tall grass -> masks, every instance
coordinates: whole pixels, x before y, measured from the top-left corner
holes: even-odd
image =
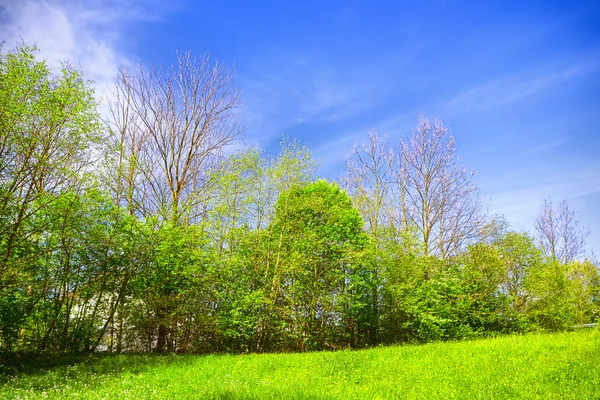
[[[476,341],[428,344],[419,346],[385,347],[368,350],[295,354],[181,356],[85,356],[41,361],[12,362],[3,367],[4,381],[0,390],[0,398],[21,399],[36,398],[153,399],[191,399],[198,398],[221,399],[363,399],[423,398],[432,399],[600,399],[600,332],[596,329],[559,334],[511,336]]]

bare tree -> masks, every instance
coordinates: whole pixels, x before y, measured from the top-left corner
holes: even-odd
[[[369,143],[354,146],[351,153],[345,158],[346,174],[343,180],[344,186],[352,196],[354,204],[362,214],[367,228],[372,234],[376,235],[378,229],[389,222],[391,210],[391,193],[394,176],[394,155],[388,144],[386,137],[381,138],[376,131],[369,131]]]
[[[587,236],[589,235],[589,231],[581,226],[580,222],[576,218],[576,212],[571,208],[566,200],[561,201],[556,209],[550,199],[545,199],[541,207],[541,209],[536,219],[535,228],[537,238],[546,255],[561,262],[568,263],[575,260],[580,256],[584,254]]]
[[[117,96],[112,108],[116,117],[114,129],[121,147],[122,156],[128,157],[126,163],[140,175],[135,180],[131,174],[126,175],[126,183],[135,185],[136,194],[129,199],[136,200],[136,205],[141,213],[158,215],[177,224],[186,224],[198,217],[201,212],[202,193],[206,186],[210,168],[216,165],[215,160],[225,147],[240,136],[243,130],[236,117],[236,111],[241,106],[240,97],[231,72],[221,63],[212,63],[207,53],[196,59],[189,51],[178,55],[176,64],[168,67],[151,67],[147,70],[140,64],[133,73],[123,68],[117,81]]]
[[[465,167],[459,166],[455,146],[455,140],[448,128],[439,119],[431,123],[425,116],[420,116],[417,127],[410,141],[401,140],[398,152],[399,166],[399,191],[405,199],[408,220],[419,232],[424,255],[436,254],[443,259],[454,255],[470,240],[478,236],[484,227],[483,208],[478,188],[472,180],[474,172],[468,172]]]

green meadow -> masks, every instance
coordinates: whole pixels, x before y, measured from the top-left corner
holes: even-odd
[[[461,399],[600,399],[600,331],[593,329],[556,334],[537,334],[507,336],[474,341],[432,343],[423,345],[383,347],[358,351],[323,352],[286,354],[214,355],[201,356],[187,355],[123,355],[55,356],[45,359],[40,357],[5,360],[2,368],[0,398],[11,399],[49,398],[132,399],[264,399],[390,399],[394,398]]]

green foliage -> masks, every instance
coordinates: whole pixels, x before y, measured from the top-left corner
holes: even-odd
[[[575,324],[585,324],[600,321],[600,271],[598,267],[588,260],[581,262],[577,261],[569,263],[566,270],[567,278],[569,282],[570,294],[574,308],[575,320]]]
[[[543,260],[540,249],[536,247],[532,238],[528,235],[524,233],[508,232],[497,240],[495,244],[498,250],[500,259],[505,267],[503,291],[511,298],[513,311],[521,314],[525,312],[529,301],[531,297],[528,289],[530,273],[542,268]]]
[[[527,316],[534,327],[552,331],[559,331],[569,328],[574,325],[586,324],[596,321],[599,309],[597,300],[599,291],[599,279],[598,268],[588,261],[565,264],[555,261],[549,261],[542,267],[531,273],[529,285],[533,297]]]
[[[479,243],[469,247],[461,259],[461,283],[469,294],[467,298],[470,304],[469,317],[470,323],[480,335],[500,333],[520,332],[524,330],[524,322],[516,309],[512,307],[512,298],[506,290],[505,287],[509,274],[502,250],[497,244]]]
[[[94,191],[84,187],[84,168],[89,164],[90,152],[101,136],[100,125],[91,89],[80,73],[67,66],[63,67],[59,75],[54,76],[45,63],[36,61],[34,55],[35,49],[22,44],[12,51],[0,52],[0,282],[1,299],[0,326],[3,326],[0,345],[11,349],[22,347],[49,347],[63,349],[82,345],[72,335],[74,331],[83,329],[83,321],[71,321],[71,311],[77,306],[79,294],[95,276],[96,270],[85,256],[103,243],[82,236],[102,228],[93,214],[96,210],[88,204],[96,201]],[[88,332],[79,334],[79,338],[89,339]]]
[[[341,338],[353,331],[362,331],[359,325],[361,310],[365,305],[365,294],[368,274],[361,259],[368,237],[363,231],[363,223],[359,213],[352,205],[350,198],[336,185],[322,180],[305,186],[294,186],[280,195],[276,207],[276,213],[271,234],[276,238],[276,262],[273,269],[273,277],[282,303],[281,312],[290,328],[289,335],[300,349],[318,349],[335,347]],[[359,335],[352,335],[354,340],[358,340]]]

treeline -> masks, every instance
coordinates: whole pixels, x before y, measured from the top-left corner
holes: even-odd
[[[411,138],[393,146],[373,131],[364,145],[356,146],[348,156],[344,175],[337,184],[316,178],[317,164],[308,149],[293,141],[284,141],[279,156],[269,156],[255,148],[233,151],[244,131],[237,118],[240,96],[229,70],[205,56],[180,55],[173,66],[121,70],[110,103],[111,117],[101,121],[89,82],[67,64],[57,76],[34,56],[35,49],[22,45],[0,54],[0,351],[219,352],[297,351],[362,347],[391,343],[457,339],[532,330],[561,330],[597,320],[600,309],[600,277],[597,265],[583,256],[586,235],[566,202],[556,207],[546,200],[536,222],[536,237],[511,230],[501,218],[489,216],[470,172],[458,164],[453,137],[444,124],[421,117]]]

